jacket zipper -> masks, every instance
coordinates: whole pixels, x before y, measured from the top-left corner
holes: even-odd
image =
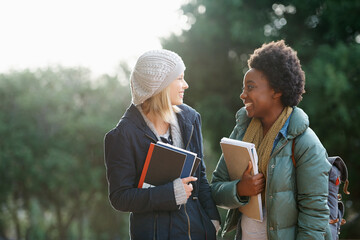
[[[154,223],[154,227],[153,240],[156,240],[157,234],[157,222],[158,214],[155,214]],[[153,138],[147,134],[145,134],[145,136],[152,140],[155,144],[157,141]]]
[[[184,204],[184,211],[186,215],[188,223],[188,234],[189,240],[191,240],[190,222],[190,218],[187,212],[186,208],[186,204]],[[187,149],[189,145],[193,134],[194,128],[193,124],[192,126],[191,133],[189,139],[185,148],[185,150]],[[146,136],[152,140],[156,143],[157,141],[153,138],[147,134],[144,135]],[[154,224],[154,230],[155,232],[157,227],[156,225],[156,221]],[[157,215],[156,216],[157,218]]]
[[[154,227],[153,240],[156,240],[157,234],[156,235],[157,231],[157,220],[158,214],[155,215]]]
[[[188,223],[188,234],[189,240],[191,240],[191,234],[190,223],[190,219],[188,213],[187,214],[186,204],[184,204],[184,211],[186,215]],[[193,133],[194,129],[194,125],[192,125],[191,132],[190,136],[186,145],[185,150],[188,149]]]
[[[283,149],[288,142],[288,139],[277,151],[272,154],[271,154],[270,158],[272,158],[272,156],[276,154],[282,149]],[[268,204],[266,204],[268,201],[268,194],[265,194],[265,204],[266,208],[267,216],[269,216],[269,209],[266,205]],[[269,228],[269,223],[267,220],[267,239],[270,239]],[[266,189],[264,190],[268,189],[268,186],[269,182],[270,181],[266,180]],[[268,168],[267,171],[267,180],[268,178],[269,168],[269,164],[267,167]]]
[[[191,240],[190,225],[190,219],[186,209],[186,204],[184,204],[184,211],[186,215],[188,223],[188,234],[189,240]]]

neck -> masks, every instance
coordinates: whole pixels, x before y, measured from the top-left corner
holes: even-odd
[[[286,107],[282,106],[277,108],[276,108],[271,111],[266,117],[260,119],[261,123],[262,123],[263,131],[263,136],[265,136],[268,131],[272,126],[278,118],[284,109]]]
[[[166,133],[169,127],[169,123],[163,120],[159,115],[154,113],[150,111],[149,113],[145,114],[148,119],[152,122],[156,130],[159,135],[162,135]]]

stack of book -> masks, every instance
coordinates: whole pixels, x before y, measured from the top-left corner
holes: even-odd
[[[197,154],[159,141],[155,144],[151,143],[149,148],[142,172],[138,185],[138,188],[147,188],[162,185],[172,181],[178,178],[185,178],[193,175],[195,171],[200,163],[201,159],[197,155]]]
[[[258,158],[255,147],[253,143],[246,142],[238,140],[226,138],[222,138],[220,143],[226,165],[228,170],[229,176],[231,180],[236,180],[241,179],[243,174],[249,165],[249,161],[251,161],[253,167],[252,171],[252,175],[258,174]],[[249,203],[243,206],[239,207],[239,211],[249,217],[259,221],[263,221],[262,205],[261,194],[250,197]]]

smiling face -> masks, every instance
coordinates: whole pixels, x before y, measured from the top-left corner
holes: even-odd
[[[169,85],[170,91],[170,96],[171,104],[174,105],[180,105],[183,103],[183,99],[185,90],[189,87],[187,83],[184,78],[184,73],[183,73],[179,75],[177,79],[176,79]]]
[[[243,82],[243,91],[240,96],[246,108],[247,115],[250,117],[256,117],[262,119],[266,118],[272,115],[275,108],[279,107],[281,93],[276,93],[274,89],[269,85],[269,82],[264,74],[260,71],[256,69],[252,68],[245,74]]]

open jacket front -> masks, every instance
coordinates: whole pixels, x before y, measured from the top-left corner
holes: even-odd
[[[105,161],[109,186],[109,198],[113,207],[119,211],[130,212],[130,233],[131,239],[189,239],[190,234],[192,239],[203,239],[202,234],[207,233],[207,239],[215,239],[215,228],[210,220],[220,220],[216,206],[212,198],[205,171],[205,165],[203,159],[195,174],[198,180],[193,183],[194,189],[192,194],[185,205],[180,206],[176,205],[173,186],[172,182],[154,188],[138,189],[137,187],[150,143],[156,143],[157,139],[155,135],[146,124],[141,114],[135,106],[131,105],[121,119],[116,127],[105,136]],[[190,151],[197,153],[198,157],[203,158],[203,151],[200,115],[192,108],[184,104],[179,106],[182,111],[177,116],[185,148]]]
[[[309,127],[309,121],[307,116],[300,108],[295,107],[290,119],[287,137],[281,137],[272,154],[268,164],[265,200],[266,202],[267,226],[267,235],[269,240],[277,239],[281,240],[285,239],[289,240],[296,239],[330,239],[329,230],[329,211],[327,203],[328,189],[328,172],[331,166],[326,158],[327,154],[321,143],[313,131]],[[236,191],[236,185],[239,180],[231,181],[229,177],[223,156],[222,155],[214,172],[211,187],[216,204],[226,209],[229,209],[227,216],[223,233],[233,230],[236,226],[237,222],[241,215],[237,208],[247,203],[249,198],[238,198]],[[245,108],[241,108],[236,115],[236,125],[230,137],[241,141],[251,120],[246,114]],[[295,137],[295,147],[296,169],[294,168],[291,157],[292,153],[292,142]]]

